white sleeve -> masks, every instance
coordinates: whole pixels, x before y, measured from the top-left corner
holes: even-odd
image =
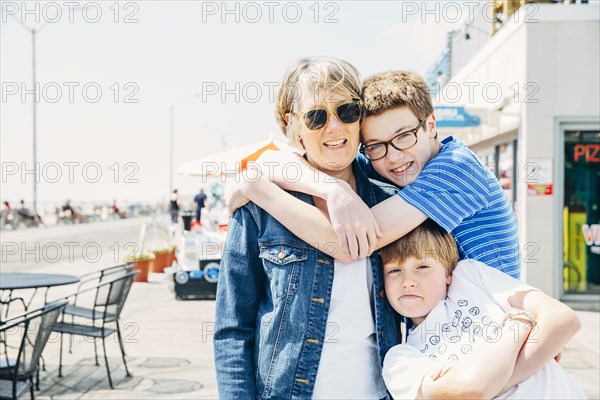
[[[455,272],[459,273],[463,278],[472,281],[489,295],[494,301],[499,306],[506,312],[512,308],[508,301],[510,297],[519,292],[525,292],[539,289],[537,289],[522,282],[494,268],[475,260],[469,259],[458,262]]]
[[[387,388],[394,399],[416,399],[423,378],[429,370],[433,367],[435,362],[422,354],[417,349],[405,344],[395,346],[389,350],[384,359],[383,372],[383,377]]]

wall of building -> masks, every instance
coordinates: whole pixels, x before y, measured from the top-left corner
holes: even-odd
[[[553,10],[541,10],[540,23],[527,24],[527,81],[534,83],[539,89],[539,94],[534,97],[540,101],[525,104],[521,128],[518,162],[523,166],[531,157],[553,158],[555,182],[564,174],[564,164],[556,155],[562,152],[562,143],[556,131],[556,118],[578,120],[588,117],[597,120],[600,108],[598,89],[600,85],[600,50],[598,44],[600,25],[597,21],[551,21],[560,17],[553,14]],[[562,248],[557,248],[558,233],[562,232],[562,207],[561,188],[557,187],[553,196],[530,196],[523,189],[518,196],[518,219],[526,219],[527,223],[520,225],[520,238],[523,243],[534,243],[530,250],[539,249],[531,262],[524,264],[529,282],[549,293],[561,294],[562,274],[550,273],[550,267],[554,272],[562,266]]]
[[[560,248],[562,227],[562,190],[555,185],[561,182],[564,166],[556,156],[564,150],[556,128],[558,120],[599,119],[600,102],[598,90],[600,86],[600,47],[598,41],[600,36],[599,7],[592,5],[566,7],[549,4],[536,4],[534,8],[523,8],[476,54],[458,71],[454,71],[450,81],[462,91],[458,101],[451,97],[449,88],[445,87],[436,105],[450,105],[463,106],[482,118],[482,127],[458,133],[472,148],[481,148],[515,131],[518,141],[516,170],[517,198],[516,214],[518,219],[523,277],[529,283],[559,298],[562,292],[562,248]],[[528,162],[537,157],[554,160],[554,191],[552,195],[532,196],[527,193],[526,170]],[[467,88],[478,83],[473,92]],[[499,88],[502,96],[495,96]]]

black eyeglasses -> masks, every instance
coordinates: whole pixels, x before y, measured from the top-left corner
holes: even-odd
[[[392,146],[397,150],[405,150],[415,145],[418,141],[417,134],[420,128],[425,124],[426,120],[421,120],[416,128],[400,133],[387,142],[379,142],[366,146],[362,146],[359,151],[368,159],[372,161],[381,159],[387,155],[388,151],[388,145]]]
[[[343,123],[349,124],[358,121],[361,117],[363,112],[362,103],[355,99],[354,101],[340,105],[334,110],[339,120]],[[304,123],[309,130],[317,130],[322,128],[327,125],[331,113],[325,109],[315,109],[304,113],[291,113],[294,114],[303,116]]]

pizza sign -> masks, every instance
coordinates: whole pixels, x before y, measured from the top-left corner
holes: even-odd
[[[573,152],[573,156],[574,162],[600,163],[600,144],[575,144]]]

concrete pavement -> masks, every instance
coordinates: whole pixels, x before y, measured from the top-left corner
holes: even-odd
[[[134,283],[121,319],[129,368],[133,376],[126,378],[116,337],[108,337],[107,348],[115,389],[109,387],[100,345],[100,366],[94,365],[94,346],[89,339],[75,338],[72,355],[65,352],[63,378],[57,378],[57,369],[59,349],[58,336],[52,336],[44,354],[46,370],[41,372],[41,391],[36,393],[38,399],[217,399],[212,342],[215,301],[178,301],[170,291],[163,274],[151,274],[149,283]],[[137,240],[139,233],[139,222],[125,220],[111,222],[93,229],[82,224],[82,233],[49,227],[44,234],[37,231],[2,232],[2,242],[23,243],[55,241],[61,243],[77,239],[82,248],[88,240],[98,244],[105,250],[105,258],[93,264],[81,257],[71,261],[63,257],[55,263],[27,261],[25,269],[30,272],[82,274],[111,264],[114,254],[111,248],[116,240],[120,245]],[[583,327],[564,350],[561,363],[573,376],[589,398],[600,399],[600,313],[578,311]],[[14,256],[2,264],[2,272],[21,271],[23,266]],[[74,287],[53,288],[52,297],[58,297],[74,291]]]
[[[65,354],[64,378],[57,378],[58,337],[54,337],[44,352],[46,371],[41,373],[41,392],[37,392],[39,399],[216,399],[217,395],[212,346],[212,337],[215,301],[176,301],[159,273],[150,277],[155,282],[134,284],[122,318],[128,364],[133,377],[126,378],[116,338],[110,338],[107,345],[115,389],[109,388],[102,356],[100,354],[100,366],[94,366],[93,344],[81,338],[75,338],[72,354]],[[599,313],[578,312],[584,327],[565,348],[561,363],[573,376],[589,398],[594,399],[600,398],[599,375]]]

